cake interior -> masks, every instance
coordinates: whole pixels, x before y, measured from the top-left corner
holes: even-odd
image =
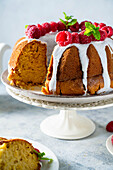
[[[11,140],[13,141],[2,143],[4,144],[0,145],[0,169],[3,170],[10,170],[14,169],[19,170],[38,170],[38,164],[39,162],[37,156],[33,151],[33,148],[31,144],[30,143],[19,140]]]
[[[39,84],[43,84],[47,70],[47,68],[46,63],[47,65],[46,56],[46,50],[45,45],[40,43],[40,42],[37,41],[33,41],[24,46],[19,56],[16,61],[16,65],[15,69],[12,68],[11,70],[11,74],[9,74],[8,79],[10,81],[17,86],[18,86],[22,88],[26,88],[29,86],[37,85]],[[19,49],[17,50],[15,49],[13,54],[11,55],[17,55]],[[9,64],[11,68],[12,63],[10,63],[11,59],[10,58]],[[21,44],[20,45],[21,47]]]

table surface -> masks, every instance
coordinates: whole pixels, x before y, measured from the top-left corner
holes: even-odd
[[[105,128],[107,123],[112,120],[113,120],[113,107],[108,108],[104,109],[87,111],[78,111],[79,114],[86,116],[93,120],[96,125],[96,131],[90,136],[81,140],[61,140],[50,137],[42,133],[40,129],[40,123],[47,117],[53,114],[58,114],[59,110],[46,109],[25,104],[18,101],[9,96],[6,91],[4,85],[0,84],[0,136],[14,136],[23,138],[27,138],[32,140],[37,141],[43,144],[52,150],[56,155],[59,161],[60,166],[59,170],[104,170],[109,170],[113,169],[113,157],[107,150],[105,145],[106,143],[106,139],[112,134],[108,132],[107,132]]]

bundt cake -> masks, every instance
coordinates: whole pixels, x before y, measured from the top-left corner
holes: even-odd
[[[73,19],[73,16],[67,16],[64,11],[65,20],[60,19],[59,23],[53,22],[34,25],[27,25],[25,32],[27,38],[22,38],[15,44],[12,55],[9,62],[8,76],[8,80],[14,85],[18,86],[22,88],[27,88],[32,85],[43,85],[45,78],[46,78],[45,84],[42,88],[42,92],[45,94],[70,95],[96,94],[99,93],[108,92],[113,90],[113,41],[111,37],[113,34],[113,28],[103,23],[99,23],[88,21],[84,21],[79,24],[77,19]],[[47,49],[48,62],[51,53],[53,49],[53,51],[50,63],[48,68],[48,72],[46,77],[47,60],[46,55],[46,47]],[[55,37],[56,43],[54,40]]]
[[[111,38],[107,38],[103,41],[93,41],[87,44],[80,44],[74,43],[64,46],[59,46],[59,44],[54,48],[51,59],[45,84],[45,87],[42,88],[42,92],[45,94],[69,95],[82,95],[86,93],[93,94],[99,93],[107,91],[111,91],[113,87],[113,41]]]
[[[38,159],[37,155],[34,151],[34,148],[31,143],[27,142],[26,140],[20,139],[12,139],[8,140],[1,140],[0,143],[0,170],[13,170],[11,169],[20,170],[39,170],[40,168],[39,160]]]
[[[46,55],[47,47],[46,43],[44,43],[38,40],[34,39],[29,39],[29,40],[24,37],[17,41],[13,49],[13,51],[8,64],[8,79],[12,85],[15,85],[26,89],[30,87],[31,86],[38,85],[42,85],[44,82],[46,76],[47,70],[47,57]]]

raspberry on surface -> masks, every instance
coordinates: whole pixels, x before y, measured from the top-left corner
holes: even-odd
[[[85,22],[90,22],[92,25],[92,22],[90,21],[85,20],[87,21],[82,21],[79,26],[82,31],[85,30],[86,26],[85,28]]]
[[[60,46],[65,46],[72,43],[72,36],[70,32],[66,31],[59,31],[61,32],[57,33],[56,37],[56,41],[59,45]]]
[[[79,34],[75,32],[73,32],[72,34],[71,32],[72,38],[72,43],[80,43],[79,36]]]
[[[38,24],[37,25],[38,29],[40,30],[40,34],[42,35],[39,36],[44,36],[46,34],[46,30],[44,29],[42,25]]]
[[[90,36],[84,35],[85,30],[84,30],[80,32],[79,35],[80,44],[87,44],[91,42],[92,40],[92,36]]]
[[[113,132],[113,121],[111,121],[107,124],[106,129],[108,132]]]
[[[113,34],[113,28],[110,26],[105,26],[101,28],[101,30],[106,31],[107,35],[107,37],[111,37]]]
[[[40,38],[40,31],[37,26],[36,27],[35,25],[31,27],[28,32],[28,38],[36,38],[36,39]]]
[[[69,29],[73,32],[78,32],[79,30],[79,23],[77,21],[75,24],[69,27]]]
[[[113,134],[111,138],[112,146],[113,144]]]
[[[52,32],[56,32],[58,27],[58,23],[52,21],[51,23],[50,21],[51,29]]]
[[[66,26],[60,21],[58,23],[58,29],[57,27],[58,31],[61,31],[66,30]]]
[[[46,31],[46,33],[49,33],[51,30],[51,25],[50,24],[46,22],[47,23],[43,23],[42,26]]]

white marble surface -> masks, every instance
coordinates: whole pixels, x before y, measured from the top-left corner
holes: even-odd
[[[113,120],[113,107],[99,110],[85,111],[79,111],[78,113],[82,115],[86,116],[93,120],[96,125],[96,130],[94,134],[84,139],[80,140],[61,140],[49,137],[44,134],[40,131],[40,123],[47,117],[53,114],[58,114],[59,110],[53,110],[41,108],[36,107],[25,104],[18,101],[9,96],[6,91],[4,86],[0,84],[0,136],[17,136],[26,138],[34,140],[39,142],[50,148],[56,155],[58,157],[60,165],[60,170],[109,170],[113,169],[113,157],[107,150],[105,145],[106,139],[112,134],[105,130],[106,125],[109,121]]]

